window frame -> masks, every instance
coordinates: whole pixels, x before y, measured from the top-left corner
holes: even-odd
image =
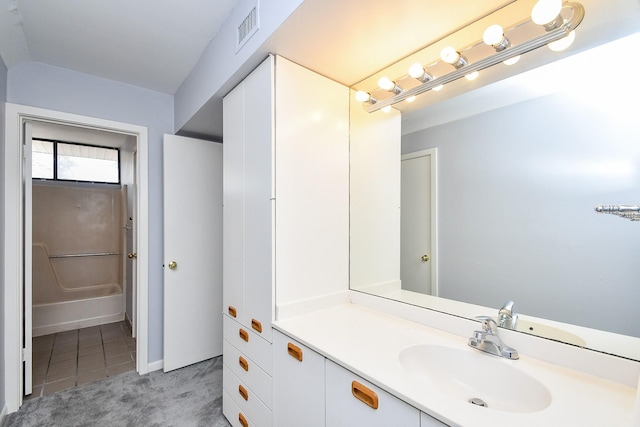
[[[114,147],[103,146],[92,144],[80,143],[46,138],[34,137],[33,136],[32,141],[36,141],[49,142],[53,144],[53,178],[49,178],[33,177],[32,173],[32,179],[35,180],[55,182],[66,182],[87,183],[111,185],[121,185],[122,174],[121,167],[121,153],[120,148]],[[113,182],[92,180],[65,179],[58,178],[58,143],[79,146],[105,149],[106,150],[115,150],[117,154],[117,160],[118,178],[117,182]]]

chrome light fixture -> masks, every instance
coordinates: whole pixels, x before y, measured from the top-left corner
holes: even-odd
[[[371,112],[379,110],[410,98],[412,101],[418,95],[430,90],[437,91],[447,84],[463,77],[472,80],[477,77],[479,71],[502,62],[509,65],[518,61],[521,55],[546,45],[552,50],[556,51],[565,49],[572,43],[575,36],[574,30],[581,22],[584,16],[584,8],[580,3],[570,2],[563,3],[562,0],[539,0],[532,9],[530,18],[513,24],[506,29],[499,25],[491,25],[484,32],[481,39],[462,51],[449,46],[443,49],[438,59],[432,62],[426,62],[428,66],[418,63],[413,64],[408,70],[408,74],[395,79],[384,76],[377,82],[382,91],[375,94],[376,88],[370,92],[360,91],[356,92],[356,100],[362,103],[366,111]],[[454,69],[442,75],[432,72],[441,63],[452,65]],[[493,47],[493,53],[486,54],[486,45]],[[403,88],[403,81],[413,82]],[[524,38],[520,33],[530,36]],[[518,40],[517,44],[512,40]],[[420,83],[415,85],[416,80]]]

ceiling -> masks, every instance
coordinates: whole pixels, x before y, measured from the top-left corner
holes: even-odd
[[[17,0],[3,0],[0,9],[0,53],[8,69],[31,60],[134,85],[164,93],[173,94],[188,75],[231,11],[237,0],[190,0],[184,3],[167,0],[120,0],[98,1],[62,0],[48,1]]]
[[[42,1],[24,0],[3,0],[8,6],[0,8],[0,55],[9,69],[29,60],[48,64],[138,86],[163,93],[174,94],[196,63],[238,0],[191,0],[185,4],[166,0],[113,0],[100,2],[71,0]],[[400,1],[382,0],[306,0],[261,48],[265,52],[275,52],[346,85],[351,85],[390,63],[465,24],[513,0],[404,0]],[[193,121],[182,130],[212,136],[221,136],[221,94],[217,94],[199,114],[203,117],[202,126]]]
[[[238,0],[191,0],[185,3],[170,2],[166,0],[112,0],[99,2],[74,0],[39,1],[29,0],[0,0],[8,6],[0,8],[0,54],[9,68],[26,61],[36,61],[142,87],[173,95],[193,68],[209,43],[214,37]],[[518,7],[528,13],[536,0],[305,0],[259,49],[254,58],[264,58],[269,53],[276,53],[345,85],[352,86],[380,70],[494,11]],[[243,78],[244,71],[239,71],[179,130],[179,134],[220,140],[222,135],[222,96]],[[620,13],[613,14],[607,4],[598,0],[580,0],[589,10],[580,31],[589,26],[592,18],[599,17],[592,25],[600,26],[602,21],[620,23],[625,20],[621,13],[637,0],[618,0]],[[245,64],[244,69],[249,69],[257,64]]]
[[[260,48],[264,58],[269,53],[275,53],[344,85],[351,86],[392,63],[478,19],[516,0],[361,0],[305,0]],[[222,136],[222,100],[224,90],[210,99],[191,120],[182,127],[179,134],[220,140]],[[236,75],[236,80],[225,86],[225,91],[237,84],[244,76]],[[535,0],[517,0],[529,9]]]

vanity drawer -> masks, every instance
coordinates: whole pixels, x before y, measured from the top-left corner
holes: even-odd
[[[251,359],[246,355],[242,353],[225,339],[223,343],[224,364],[237,376],[239,380],[248,385],[251,390],[263,401],[267,407],[271,408],[273,391],[272,386],[272,378]]]
[[[224,415],[233,427],[255,427],[255,424],[243,413],[239,407],[224,389],[222,394],[223,400],[223,413]]]
[[[225,314],[223,317],[224,338],[226,339],[242,353],[259,365],[268,375],[272,375],[272,348],[270,343],[247,327],[232,319]]]
[[[244,383],[225,365],[223,365],[223,388],[235,403],[243,414],[244,414],[255,423],[256,426],[265,427],[270,427],[272,424],[272,414],[270,410],[255,394],[248,385]]]
[[[419,410],[327,359],[326,364],[326,425],[333,427],[366,427],[387,426],[420,427],[421,415]]]

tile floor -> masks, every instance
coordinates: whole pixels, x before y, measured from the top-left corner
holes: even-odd
[[[135,339],[131,337],[131,329],[126,321],[113,323],[33,338],[33,393],[25,398],[33,398],[48,395],[59,391],[135,369],[136,347]]]

